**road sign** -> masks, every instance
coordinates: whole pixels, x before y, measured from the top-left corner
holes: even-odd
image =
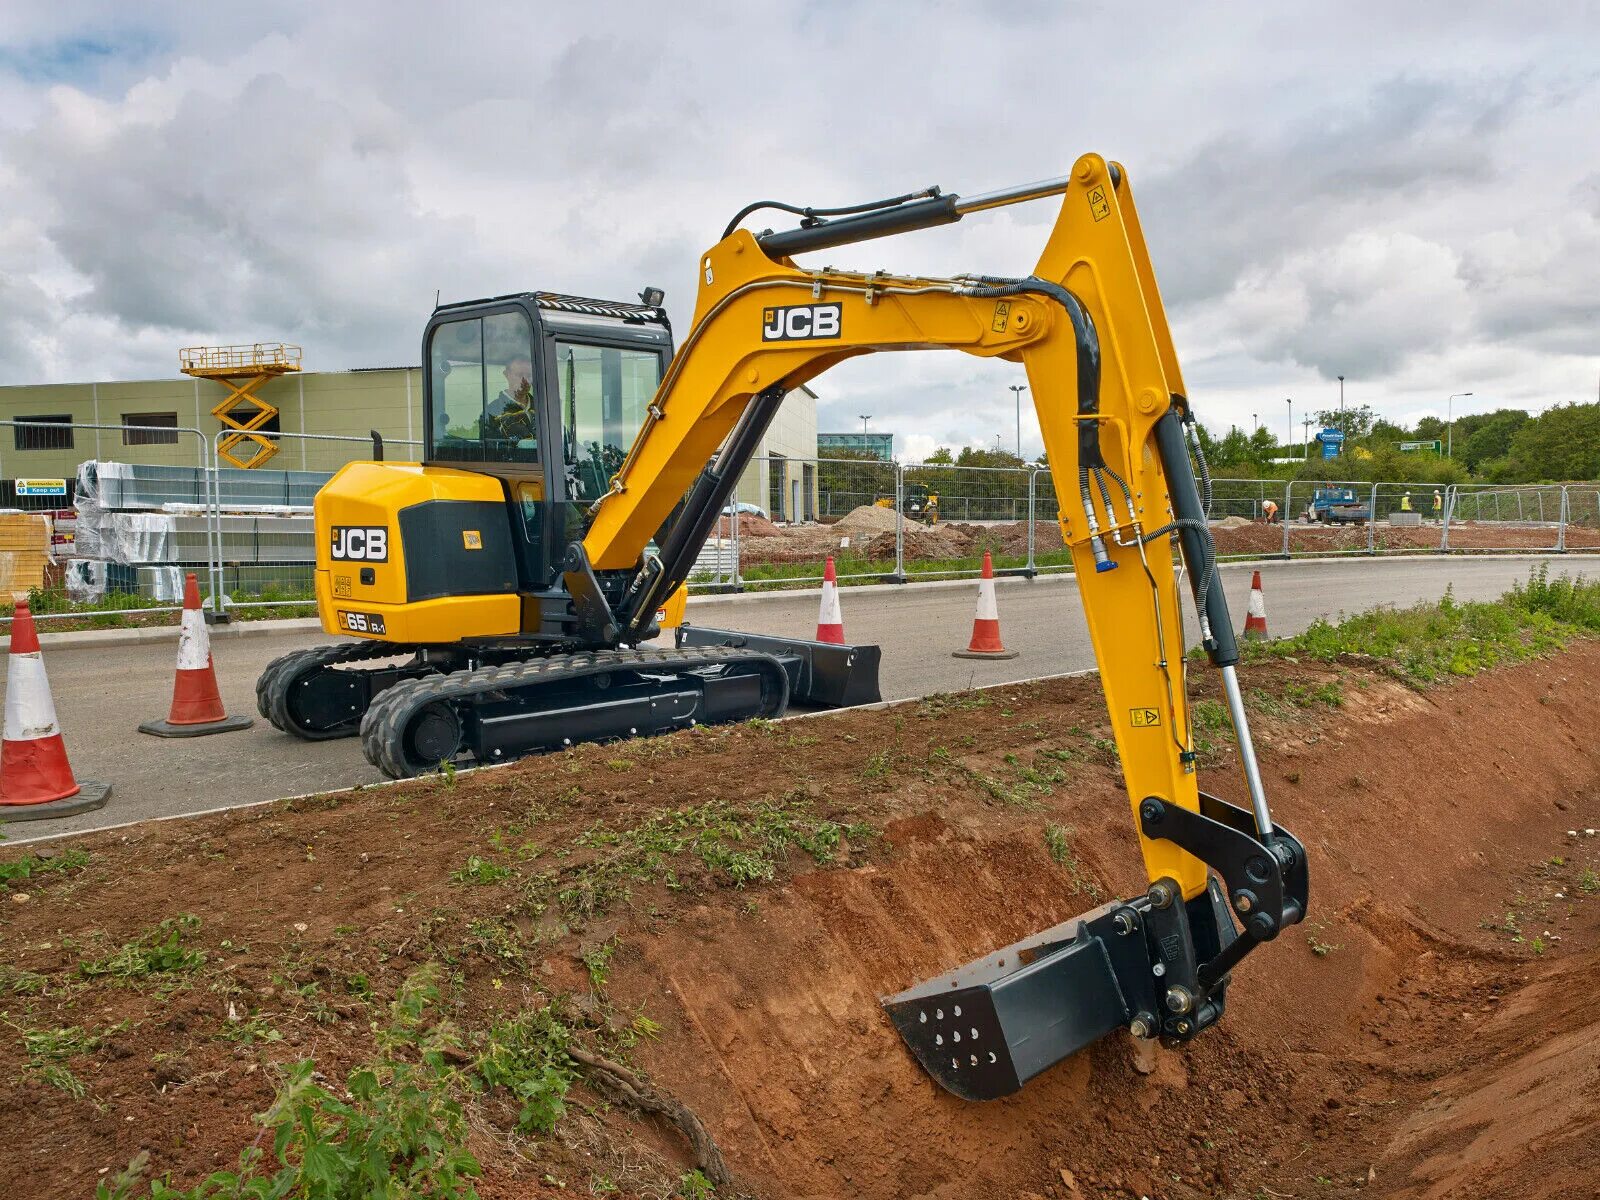
[[[1437,439],[1428,441],[1403,441],[1398,443],[1398,447],[1402,452],[1423,451],[1432,451],[1437,454],[1442,453],[1442,442]]]
[[[1345,436],[1341,430],[1333,427],[1327,427],[1318,432],[1316,438],[1322,446],[1324,460],[1335,458],[1340,452]]]
[[[15,482],[15,492],[17,496],[67,496],[67,485],[65,479],[28,479],[18,478]]]

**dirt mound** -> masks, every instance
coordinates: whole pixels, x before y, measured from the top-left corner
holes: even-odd
[[[940,1091],[910,1060],[878,1006],[877,998],[1145,882],[1095,680],[1063,679],[788,723],[707,730],[646,742],[587,747],[503,769],[76,838],[87,864],[12,884],[0,944],[9,1028],[0,1039],[0,1165],[16,1197],[84,1195],[142,1148],[183,1187],[235,1160],[284,1065],[311,1056],[329,1081],[372,1056],[372,1025],[406,974],[428,960],[445,964],[449,1015],[471,1040],[493,1020],[556,1001],[585,1039],[610,1039],[662,1090],[695,1110],[722,1147],[742,1193],[765,1197],[1239,1198],[1256,1195],[1563,1198],[1590,1194],[1600,1152],[1592,1136],[1600,1003],[1585,980],[1600,963],[1600,816],[1600,648],[1592,646],[1420,695],[1357,663],[1319,669],[1274,661],[1241,668],[1277,813],[1312,854],[1312,919],[1251,956],[1236,972],[1222,1025],[1141,1075],[1125,1040],[1108,1038],[1000,1102],[967,1105]],[[483,1196],[668,1195],[689,1164],[673,1131],[604,1105],[580,1085],[552,1136],[513,1134],[516,1106],[492,1094],[468,1099]],[[185,973],[140,979],[86,974],[81,963],[130,961],[121,948],[183,910],[200,919],[181,944],[207,956]],[[1204,757],[1202,785],[1241,803],[1237,765],[1225,743]],[[52,1060],[20,1032],[78,1029],[100,1039]],[[82,1096],[47,1081],[43,1066],[68,1068]],[[1200,696],[1216,701],[1214,674],[1197,672]]]
[[[740,538],[772,538],[784,536],[786,531],[767,519],[752,513],[740,513],[737,518],[737,527]],[[718,518],[714,537],[727,538],[732,536],[733,519],[726,514]]]
[[[894,531],[898,519],[894,509],[872,505],[863,505],[854,509],[834,524],[833,528],[849,533],[858,534],[874,534]]]

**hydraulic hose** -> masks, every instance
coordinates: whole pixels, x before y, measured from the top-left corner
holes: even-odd
[[[1157,451],[1166,477],[1183,557],[1188,567],[1191,586],[1199,614],[1204,645],[1213,664],[1219,667],[1233,666],[1240,659],[1219,574],[1215,570],[1209,527],[1188,449],[1183,414],[1187,413],[1187,403],[1175,396],[1172,406],[1156,423],[1154,430]]]

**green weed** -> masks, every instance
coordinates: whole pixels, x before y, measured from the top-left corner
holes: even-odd
[[[33,879],[41,880],[64,875],[79,870],[88,864],[90,857],[86,851],[74,848],[53,856],[43,857],[32,854],[25,854],[20,858],[8,861],[0,861],[0,884],[8,884]]]
[[[604,994],[608,977],[608,968],[611,960],[620,944],[614,937],[603,943],[584,949],[581,957],[590,979],[592,990],[598,995]]]
[[[205,964],[208,957],[205,951],[184,944],[201,928],[200,918],[189,914],[181,914],[174,918],[167,918],[136,940],[125,944],[114,953],[102,959],[79,963],[78,972],[85,978],[111,977],[122,983],[159,975],[168,976],[192,972]]]
[[[470,1069],[474,1084],[486,1092],[501,1087],[519,1103],[518,1127],[525,1131],[549,1134],[565,1112],[565,1098],[576,1075],[575,1064],[565,1051],[572,1035],[547,1006],[492,1025],[485,1037],[485,1042]]]
[[[482,885],[500,882],[511,876],[512,872],[509,868],[496,864],[490,860],[476,855],[468,856],[465,865],[453,871],[450,876],[451,882],[458,884],[467,884]]]

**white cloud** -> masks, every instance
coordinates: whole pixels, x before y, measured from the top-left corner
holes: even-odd
[[[680,330],[692,311],[695,257],[743,202],[763,196],[829,205],[939,184],[969,192],[1063,172],[1083,149],[1102,150],[1129,165],[1195,405],[1217,427],[1327,403],[1342,372],[1351,398],[1406,419],[1455,390],[1537,407],[1593,394],[1600,195],[1586,146],[1600,117],[1595,32],[1581,14],[1359,3],[1322,13],[1233,4],[1155,9],[1039,3],[609,5],[601,12],[490,0],[450,10],[419,0],[210,5],[94,3],[30,8],[0,41],[0,382],[169,374],[181,343],[282,338],[303,343],[313,369],[410,361],[436,289],[448,299],[537,287],[629,297],[645,282],[664,286]],[[1015,444],[1014,366],[949,355],[883,355],[819,379],[823,425],[852,428],[863,411],[919,457],[940,444]],[[849,266],[928,271],[1028,272],[1053,218],[1047,202],[818,257]],[[1038,453],[1037,421],[1024,409],[1023,451]]]

